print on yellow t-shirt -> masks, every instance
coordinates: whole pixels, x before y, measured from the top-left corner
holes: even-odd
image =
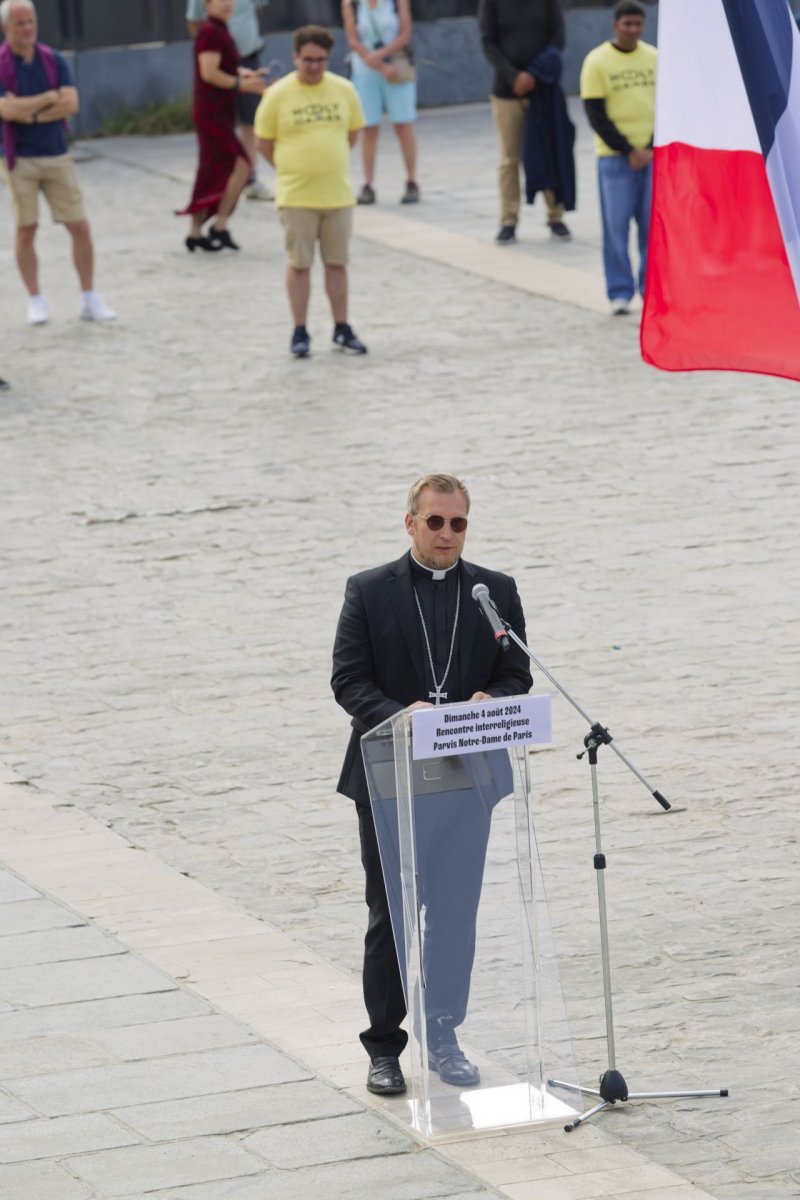
[[[328,209],[352,206],[355,201],[349,178],[349,133],[364,126],[364,116],[356,91],[348,80],[326,72],[319,84],[302,84],[295,73],[286,77],[265,91],[258,108],[254,124],[257,138],[275,141],[276,200],[277,206]]]
[[[580,81],[580,94],[582,99],[605,99],[607,116],[634,147],[641,148],[649,145],[653,136],[657,49],[645,42],[639,42],[635,50],[628,52],[620,51],[608,40],[590,52],[584,61]],[[595,148],[598,158],[616,154],[599,136],[595,134]]]

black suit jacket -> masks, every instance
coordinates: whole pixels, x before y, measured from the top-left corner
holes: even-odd
[[[347,581],[345,598],[336,633],[331,684],[337,701],[351,716],[352,732],[337,789],[364,807],[370,804],[360,747],[360,736],[417,700],[427,699],[428,686],[425,677],[426,652],[414,597],[410,557],[406,554],[396,562],[357,574]],[[515,583],[512,577],[461,561],[462,590],[458,637],[458,673],[447,680],[448,701],[468,700],[477,690],[500,696],[528,693],[532,683],[526,656],[513,644],[506,654],[497,646],[470,593],[475,583],[485,583],[500,613],[524,642],[525,638],[524,616]]]

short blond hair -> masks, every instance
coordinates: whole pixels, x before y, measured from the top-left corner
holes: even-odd
[[[416,515],[419,496],[424,489],[428,488],[441,493],[453,493],[460,491],[464,496],[467,514],[470,508],[470,497],[467,487],[454,475],[443,473],[432,473],[419,478],[409,489],[407,500],[407,512],[411,515]]]

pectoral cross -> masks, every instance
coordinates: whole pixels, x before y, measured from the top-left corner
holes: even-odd
[[[433,699],[436,706],[440,705],[442,699],[447,699],[449,693],[441,690],[441,685],[436,685],[436,690],[428,693],[429,699]]]

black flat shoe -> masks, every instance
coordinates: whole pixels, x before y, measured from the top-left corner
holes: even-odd
[[[435,1051],[429,1048],[429,1068],[437,1073],[442,1081],[453,1086],[470,1087],[477,1086],[480,1082],[480,1074],[478,1068],[467,1060],[457,1043],[453,1041],[439,1046]]]
[[[209,238],[205,236],[196,237],[190,236],[185,239],[186,248],[192,253],[198,248],[208,252],[212,252],[222,248],[212,244]]]
[[[211,243],[214,249],[219,249],[226,248],[237,251],[241,248],[233,239],[228,230],[217,230],[212,226],[208,232],[208,239]]]
[[[372,1059],[368,1074],[367,1085],[367,1090],[374,1094],[381,1095],[400,1094],[406,1092],[406,1084],[397,1056],[379,1056]]]

